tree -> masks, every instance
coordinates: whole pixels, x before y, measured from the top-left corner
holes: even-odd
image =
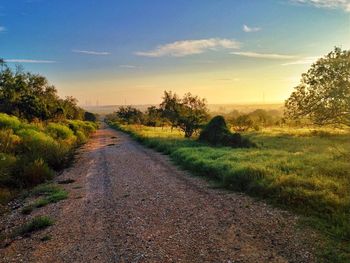
[[[161,114],[161,110],[159,109],[155,106],[151,106],[149,107],[148,107],[146,112],[145,115],[145,125],[155,127],[160,126],[164,123],[163,122]]]
[[[117,116],[120,121],[124,123],[131,124],[141,124],[143,120],[143,113],[139,110],[131,106],[125,106],[127,107],[121,106],[116,113]]]
[[[186,138],[190,138],[199,128],[207,122],[208,118],[208,110],[206,104],[206,100],[202,99],[197,96],[194,96],[190,93],[185,94],[183,98],[181,99],[175,94],[165,91],[164,93],[163,102],[159,105],[162,111],[163,117],[167,118],[173,127],[178,128],[184,132]]]
[[[54,86],[50,85],[45,77],[37,74],[33,74],[29,72],[24,72],[19,66],[14,70],[6,65],[3,60],[0,60],[0,112],[2,112],[22,118],[24,118],[30,121],[34,119],[45,120],[53,119],[60,120],[63,118],[74,119],[83,119],[84,110],[78,107],[76,98],[68,97],[65,99],[60,99]]]
[[[253,122],[249,116],[250,115],[245,114],[243,115],[241,115],[238,117],[233,121],[234,129],[237,131],[246,131],[252,127],[253,127]]]
[[[296,120],[302,118],[310,119],[313,123],[321,125],[324,124],[342,124],[350,126],[350,50],[342,50],[336,47],[333,51],[313,64],[306,74],[302,75],[301,83],[297,86],[291,96],[286,100],[285,105],[286,109],[285,114],[287,118]]]

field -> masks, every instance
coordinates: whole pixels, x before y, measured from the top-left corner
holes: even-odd
[[[350,254],[349,242],[350,236],[350,131],[331,129],[320,129],[312,128],[296,129],[286,128],[264,129],[258,132],[248,132],[243,134],[257,144],[256,148],[242,149],[235,149],[223,147],[210,147],[192,140],[184,139],[182,134],[175,130],[137,126],[113,126],[129,133],[136,139],[148,146],[170,155],[174,162],[198,175],[209,177],[222,187],[247,193],[252,196],[265,199],[274,204],[293,211],[304,216],[304,221],[319,230],[327,241],[327,250],[323,251],[323,256],[332,261],[344,261]]]

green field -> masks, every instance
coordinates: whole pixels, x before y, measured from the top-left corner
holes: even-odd
[[[113,126],[131,134],[134,138],[148,146],[170,155],[174,162],[198,175],[212,178],[223,187],[237,191],[245,192],[253,196],[266,199],[275,205],[284,207],[305,216],[305,220],[321,231],[322,234],[328,242],[328,250],[324,250],[323,258],[328,258],[329,261],[344,261],[350,254],[350,138],[349,131],[332,129],[324,129],[306,128],[302,129],[276,128],[267,129],[257,132],[248,132],[243,134],[257,144],[257,148],[241,149],[235,149],[224,147],[211,147],[193,140],[183,138],[183,134],[178,131],[174,130],[141,126]]]

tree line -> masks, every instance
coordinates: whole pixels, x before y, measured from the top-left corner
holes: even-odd
[[[56,88],[48,82],[47,78],[39,74],[34,74],[23,70],[22,67],[18,66],[14,69],[11,68],[0,58],[0,112],[1,112],[31,121],[37,120],[42,121],[60,121],[66,119],[86,120],[95,121],[96,117],[91,113],[85,111],[77,105],[78,102],[76,98],[69,96],[63,99],[58,96]]]
[[[225,116],[230,126],[235,130],[240,132],[252,129],[258,130],[262,127],[287,124],[294,125],[305,124],[350,126],[350,51],[342,50],[336,47],[332,52],[321,58],[311,66],[307,73],[303,74],[300,83],[294,90],[290,97],[285,102],[285,111],[281,115],[278,111],[258,109],[245,115],[237,111],[233,111]],[[115,121],[126,124],[140,124],[148,126],[159,127],[169,126],[172,128],[177,128],[184,132],[185,137],[189,138],[207,123],[210,118],[206,100],[188,93],[181,98],[176,94],[170,91],[165,91],[161,102],[159,106],[150,106],[144,113],[133,106],[124,106],[119,108],[115,113],[108,116],[109,119]]]

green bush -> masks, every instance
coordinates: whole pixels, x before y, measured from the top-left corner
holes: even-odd
[[[46,130],[47,134],[48,134],[55,139],[59,139],[64,140],[70,138],[71,138],[74,136],[73,131],[66,126],[62,124],[56,123],[49,123],[46,128]]]
[[[16,163],[17,160],[15,156],[3,153],[0,153],[0,186],[11,186],[14,182],[13,173]]]
[[[205,142],[215,146],[220,146],[239,147],[243,148],[244,147],[249,147],[253,145],[249,140],[244,138],[238,133],[232,134],[229,130],[226,123],[224,118],[221,116],[216,116],[207,124],[201,132],[198,141]]]
[[[0,129],[11,129],[16,130],[21,126],[21,122],[20,121],[17,117],[8,115],[4,113],[0,113]]]
[[[63,143],[58,142],[48,135],[44,133],[35,130],[27,129],[23,129],[17,133],[23,138],[22,150],[29,160],[41,159],[45,160],[49,166],[56,170],[61,169],[65,164],[65,160],[67,155],[70,151],[71,145]]]
[[[32,186],[37,185],[46,181],[49,180],[53,179],[54,174],[53,172],[46,163],[42,159],[38,159],[33,162],[28,164],[23,167],[23,172],[21,180],[24,184],[26,186]]]
[[[78,130],[75,135],[76,135],[77,139],[77,143],[80,144],[86,143],[87,139],[87,137],[82,131]]]
[[[19,145],[21,140],[20,137],[14,134],[12,129],[3,129],[5,130],[0,130],[0,152],[7,153],[13,153],[18,145]]]

